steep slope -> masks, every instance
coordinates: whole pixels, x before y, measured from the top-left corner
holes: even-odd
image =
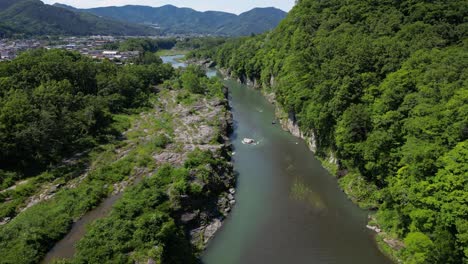
[[[281,10],[275,8],[269,7],[271,8],[256,8],[241,14],[219,28],[216,32],[229,32],[230,35],[238,36],[262,33],[275,28],[286,16],[288,14]]]
[[[274,8],[256,8],[238,16],[230,13],[214,11],[201,12],[188,8],[179,8],[172,5],[167,5],[160,7],[155,7],[129,5],[120,7],[113,6],[88,9],[80,9],[80,11],[91,13],[96,15],[133,23],[158,25],[165,33],[182,33],[232,35],[236,36],[262,33],[275,27],[287,15],[284,11]],[[63,7],[65,5],[55,4]],[[75,10],[72,7],[67,7]]]
[[[54,4],[53,5],[53,6],[62,8],[67,9],[74,11],[80,10],[72,6],[64,4],[56,3]]]
[[[85,13],[78,13],[59,7],[47,5],[38,0],[22,0],[18,1],[2,1],[0,5],[0,35],[7,34],[21,34],[34,35],[53,34],[76,35],[106,34],[113,35],[145,35],[157,33],[154,29],[140,25],[134,25],[105,18],[100,18],[94,15]]]
[[[275,96],[284,127],[309,142],[311,149],[334,169],[341,185],[353,200],[365,207],[379,210],[371,223],[379,233],[379,239],[386,249],[394,249],[394,255],[405,263],[444,263],[449,264],[468,263],[468,26],[468,2],[463,0],[446,1],[440,0],[365,1],[357,0],[301,0],[282,23],[271,33],[255,37],[233,40],[215,50],[202,50],[192,55],[196,57],[211,57],[233,77],[254,84]]]

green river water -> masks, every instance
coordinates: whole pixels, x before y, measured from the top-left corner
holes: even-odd
[[[235,264],[266,263],[270,264],[295,263],[315,263],[370,264],[391,263],[377,248],[372,232],[365,227],[367,222],[367,213],[353,204],[339,188],[336,179],[325,170],[309,150],[305,142],[282,130],[279,125],[273,125],[274,115],[274,107],[258,91],[233,81],[226,81],[230,94],[230,101],[235,123],[234,133],[231,137],[234,147],[234,168],[238,175],[236,199],[237,203],[232,212],[209,246],[203,258],[205,264]],[[241,144],[244,137],[252,138],[260,142],[257,146]]]

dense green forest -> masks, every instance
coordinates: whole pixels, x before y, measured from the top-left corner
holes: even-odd
[[[11,223],[1,226],[0,237],[2,263],[29,263],[39,261],[48,248],[70,229],[73,220],[98,204],[112,189],[102,187],[107,183],[113,183],[123,180],[132,170],[132,165],[137,161],[135,157],[130,157],[111,163],[115,155],[113,142],[119,142],[123,128],[128,126],[127,116],[141,108],[149,105],[149,101],[154,93],[154,86],[174,76],[174,71],[170,65],[164,65],[160,59],[154,60],[149,64],[139,64],[119,66],[109,61],[97,62],[76,53],[57,50],[36,50],[23,53],[13,61],[0,63],[0,165],[1,204],[0,209],[0,219],[16,217]],[[44,187],[53,184],[58,187],[77,177],[91,161],[95,169],[81,186],[59,192],[56,199],[49,203],[42,203],[15,217],[28,201],[28,197],[42,191]],[[13,189],[5,190],[22,179],[28,180]]]
[[[15,171],[0,178],[0,184],[4,188],[28,174],[44,168],[51,164],[56,164],[69,155],[86,149],[115,136],[112,130],[113,114],[125,112],[131,109],[145,106],[152,91],[151,85],[159,84],[173,75],[173,69],[168,65],[163,65],[161,60],[156,57],[141,61],[149,64],[131,65],[119,67],[108,61],[98,63],[78,54],[56,50],[52,51],[38,50],[24,53],[13,61],[0,63],[0,145],[0,169],[6,171]]]
[[[169,50],[175,47],[178,42],[175,38],[160,39],[140,38],[132,38],[122,41],[107,43],[102,47],[105,49],[125,51],[132,51],[149,52],[153,53],[162,50]]]
[[[337,156],[339,175],[347,174],[341,181],[346,181],[345,189],[357,202],[378,207],[377,221],[389,237],[396,237],[404,241],[404,249],[394,254],[406,263],[468,263],[468,22],[468,2],[463,0],[449,1],[402,0],[398,1],[374,0],[362,1],[358,0],[340,1],[300,0],[283,22],[272,32],[260,36],[236,39],[218,47],[201,49],[190,54],[194,58],[211,58],[241,81],[257,80],[256,84],[267,92],[274,92],[278,103],[307,136],[314,138],[317,144],[317,156],[326,158],[332,153]]]
[[[201,38],[188,38],[178,39],[176,46],[177,49],[185,50],[202,49],[206,49],[213,48],[217,46],[225,43],[228,38],[224,37],[203,37]]]
[[[58,50],[34,50],[22,54],[13,61],[0,63],[0,215],[0,221],[8,220],[0,225],[0,263],[38,263],[57,241],[67,234],[75,220],[101,203],[103,199],[122,189],[119,184],[129,184],[139,176],[142,181],[125,192],[110,216],[94,223],[80,245],[78,253],[71,263],[84,263],[125,262],[150,258],[160,263],[195,263],[200,249],[192,245],[179,219],[185,209],[200,210],[211,205],[208,201],[224,191],[226,182],[220,178],[229,176],[230,166],[224,156],[197,149],[187,154],[187,159],[178,169],[167,164],[157,167],[153,154],[161,152],[171,143],[179,149],[184,149],[175,142],[173,119],[166,111],[158,110],[162,103],[176,99],[188,107],[202,98],[211,98],[218,104],[224,101],[223,85],[216,79],[208,79],[200,68],[191,67],[183,71],[177,71],[150,52],[144,53],[151,58],[134,64],[118,65],[108,61],[94,61],[77,53]],[[186,196],[199,204],[189,204],[181,198]],[[172,98],[174,88],[181,96]],[[41,201],[32,203],[31,196]],[[206,120],[212,124],[217,124],[215,120]],[[210,209],[217,216],[217,209]],[[214,134],[216,140],[223,138]],[[147,173],[152,177],[144,178]]]
[[[111,50],[130,51],[138,51],[144,55],[136,60],[144,59],[145,56],[149,57],[153,57],[154,53],[161,54],[178,54],[197,49],[206,49],[213,48],[226,42],[228,38],[222,37],[188,37],[184,38],[159,38],[155,39],[149,38],[130,38],[125,40],[107,43],[102,46],[103,49]]]

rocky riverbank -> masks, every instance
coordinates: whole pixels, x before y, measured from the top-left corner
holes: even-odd
[[[202,193],[206,193],[210,195],[192,196],[181,196],[181,203],[177,213],[177,222],[183,225],[192,242],[199,250],[203,250],[219,228],[235,203],[234,194],[235,179],[230,161],[231,145],[229,138],[232,128],[232,116],[230,112],[227,97],[227,90],[225,90],[225,98],[209,98],[203,97],[192,100],[179,101],[182,95],[180,90],[165,90],[160,92],[160,98],[157,106],[157,112],[164,115],[172,120],[173,133],[173,140],[161,151],[152,156],[159,166],[168,163],[176,167],[181,166],[186,162],[189,155],[195,150],[210,151],[215,159],[220,161],[222,165],[215,167],[207,165],[206,169],[211,172],[209,176],[217,180],[202,181],[195,175],[190,179],[190,183],[196,184],[201,187]],[[193,170],[192,174],[200,173]]]

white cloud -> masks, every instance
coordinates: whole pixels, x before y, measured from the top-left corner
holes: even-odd
[[[166,4],[170,4],[181,7],[188,7],[202,11],[210,10],[223,11],[235,13],[240,13],[251,9],[255,7],[269,7],[273,6],[284,10],[289,11],[294,4],[294,0],[236,0],[232,1],[210,0],[43,0],[45,3],[52,4],[56,2],[69,5],[80,8],[85,8],[107,6],[137,5],[157,6],[161,6]]]

